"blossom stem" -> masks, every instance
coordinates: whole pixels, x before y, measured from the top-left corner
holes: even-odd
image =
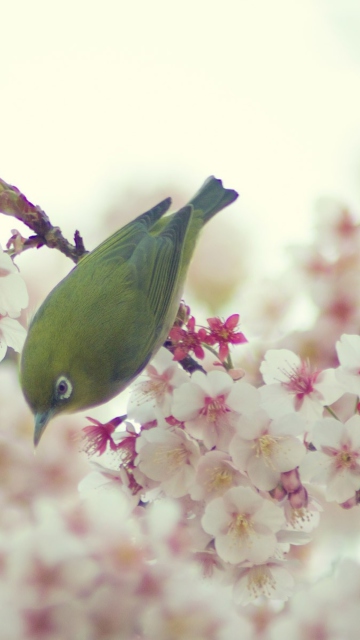
[[[209,351],[221,362],[219,356],[219,355],[214,348],[209,345],[205,343],[202,343],[202,346]],[[224,364],[223,362],[222,364]]]

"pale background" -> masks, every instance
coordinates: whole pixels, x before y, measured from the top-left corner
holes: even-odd
[[[282,265],[282,245],[309,237],[312,210],[318,196],[338,196],[357,209],[360,192],[360,86],[360,3],[356,0],[291,1],[185,0],[179,4],[168,0],[139,0],[135,2],[64,0],[59,4],[43,0],[3,2],[1,9],[0,72],[0,177],[22,189],[28,198],[40,204],[69,237],[77,225],[91,245],[95,243],[87,234],[87,224],[96,229],[95,219],[122,190],[137,187],[142,194],[173,184],[189,196],[211,172],[223,179],[226,185],[238,189],[242,193],[236,216],[246,228],[253,226],[259,251],[259,268],[265,271]],[[0,239],[4,245],[14,221],[1,220]]]

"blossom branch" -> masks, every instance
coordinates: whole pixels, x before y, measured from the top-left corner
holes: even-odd
[[[8,253],[11,255],[16,255],[27,249],[37,247],[46,246],[50,248],[55,248],[77,263],[86,252],[81,235],[78,230],[74,234],[74,246],[64,237],[59,227],[54,227],[45,212],[37,205],[32,204],[19,190],[17,187],[10,185],[0,179],[0,211],[6,215],[12,216],[21,221],[33,231],[37,234],[28,238],[23,238],[19,232],[14,230],[13,235],[7,243]]]

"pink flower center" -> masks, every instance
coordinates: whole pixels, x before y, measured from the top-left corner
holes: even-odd
[[[225,395],[220,395],[215,398],[207,397],[205,399],[205,406],[201,409],[200,413],[205,416],[209,422],[216,422],[220,416],[228,412],[229,410],[225,403]]]
[[[336,467],[338,469],[356,469],[357,463],[358,453],[348,450],[346,446],[342,450],[337,453],[335,461]]]
[[[298,367],[294,367],[281,371],[288,377],[288,381],[282,382],[282,386],[286,388],[288,392],[296,396],[297,402],[301,404],[305,396],[309,395],[315,391],[314,387],[320,371],[316,371],[312,372],[308,363],[306,362],[302,362]]]

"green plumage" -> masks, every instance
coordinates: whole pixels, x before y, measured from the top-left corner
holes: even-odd
[[[171,205],[172,199],[168,198],[115,233],[82,259],[79,263],[50,293],[32,320],[21,358],[21,381],[24,394],[36,418],[35,439],[37,443],[49,419],[54,415],[63,411],[71,412],[100,404],[115,396],[136,377],[166,339],[177,312],[188,266],[201,228],[210,218],[237,198],[237,192],[223,188],[221,181],[210,177],[189,204],[176,213],[163,217]]]

